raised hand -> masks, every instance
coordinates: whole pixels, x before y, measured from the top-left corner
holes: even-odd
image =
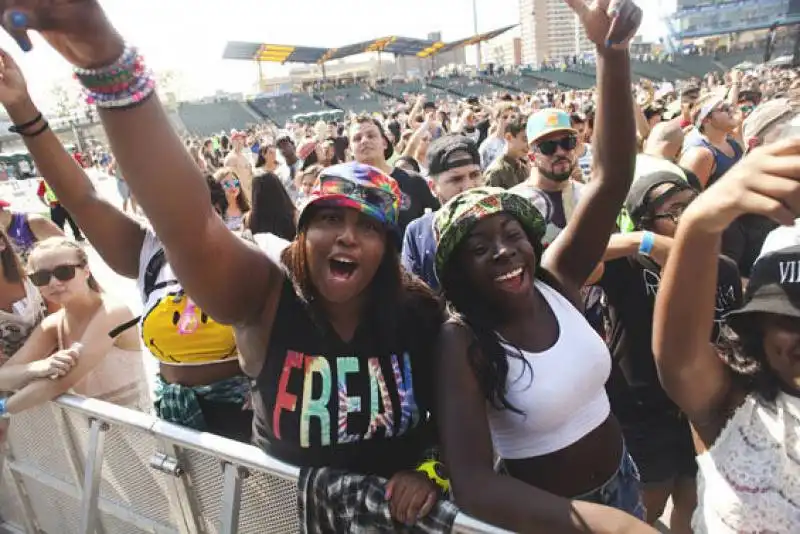
[[[68,61],[77,67],[92,68],[103,66],[113,63],[122,53],[124,45],[121,37],[110,23],[97,0],[0,0],[0,13],[3,26],[16,41],[24,51],[29,51],[32,47],[28,31],[36,30]]]
[[[642,21],[642,10],[631,0],[588,0],[564,0],[579,17],[586,31],[588,38],[597,45],[599,51],[611,48],[618,49],[625,49],[630,41],[634,36]]]
[[[751,213],[766,216],[781,224],[792,225],[796,217],[800,216],[800,138],[792,138],[755,149],[728,171],[725,176],[697,198],[687,209],[681,221],[691,220],[708,232],[718,233],[728,227],[731,222],[742,214]]]
[[[13,106],[29,98],[26,82],[22,73],[15,61],[6,51],[0,49],[0,104],[6,107]]]

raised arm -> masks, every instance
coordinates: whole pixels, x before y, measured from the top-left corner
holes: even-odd
[[[282,275],[279,268],[258,251],[230,232],[212,208],[205,180],[173,129],[157,96],[153,94],[132,106],[110,109],[99,107],[99,114],[110,140],[113,152],[138,203],[142,206],[166,250],[170,264],[187,292],[210,315],[220,322],[232,324],[247,324],[259,321],[262,309],[270,298],[276,298]],[[29,0],[20,2],[2,1],[4,25],[24,48],[30,48],[28,30],[37,30],[66,59],[77,67],[88,69],[102,68],[113,64],[121,58],[125,48],[123,40],[107,19],[97,0],[54,0],[46,2]]]
[[[22,137],[40,172],[58,197],[60,202],[70,213],[106,262],[117,273],[134,279],[138,275],[139,253],[145,233],[138,223],[128,217],[97,193],[90,179],[67,152],[54,132],[47,128],[35,137]],[[3,75],[0,79],[0,99],[12,121],[18,125],[28,124],[40,114],[28,92],[24,78],[18,66],[7,52],[0,50],[1,68]],[[31,228],[38,239],[62,234],[55,225],[43,219],[31,221]],[[38,125],[28,131],[35,131],[42,127]]]
[[[767,216],[781,223],[791,225],[800,210],[800,139],[792,139],[756,150],[731,169],[722,180],[712,186],[688,207],[681,220],[668,260],[662,274],[655,308],[653,328],[653,350],[661,381],[668,394],[693,422],[702,423],[712,420],[725,410],[733,392],[730,372],[709,341],[712,335],[721,234],[735,218],[745,213],[755,213]]]
[[[486,409],[486,400],[469,362],[468,351],[479,349],[471,346],[471,337],[465,327],[450,323],[443,328],[437,359],[437,403],[440,439],[456,502],[460,509],[477,518],[503,528],[522,533],[656,533],[652,528],[620,510],[580,501],[561,498],[508,476],[496,473],[493,468],[493,450]]]
[[[641,21],[641,11],[629,0],[609,3],[601,1],[589,7],[581,0],[566,0],[580,17],[590,39],[597,44],[598,103],[596,121],[596,133],[593,146],[594,161],[592,180],[583,190],[581,199],[569,223],[543,257],[542,265],[566,288],[580,288],[603,257],[609,237],[615,228],[615,222],[633,178],[636,152],[636,131],[631,90],[630,62],[626,44],[636,31]],[[609,12],[616,13],[613,18],[608,17]],[[616,43],[610,47],[606,46],[606,42]]]

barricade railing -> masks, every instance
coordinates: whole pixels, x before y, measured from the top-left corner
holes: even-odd
[[[96,400],[66,395],[55,401],[13,417],[0,461],[0,531],[40,534],[270,534],[285,534],[299,531],[296,487],[299,469],[270,457],[258,448],[207,433],[202,433],[162,421],[153,416]],[[504,531],[459,514],[452,532],[463,534],[500,533]]]

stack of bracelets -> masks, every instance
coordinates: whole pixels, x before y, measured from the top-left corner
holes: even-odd
[[[75,68],[75,78],[82,84],[86,91],[86,102],[99,108],[108,109],[124,109],[132,107],[147,100],[155,92],[155,81],[150,70],[148,70],[136,47],[126,46],[120,58],[112,64],[98,69]]]

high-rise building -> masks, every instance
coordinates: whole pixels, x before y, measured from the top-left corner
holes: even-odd
[[[587,38],[584,30],[577,16],[563,0],[520,0],[520,20],[522,47],[522,63],[536,65],[546,60],[562,59],[567,56],[578,56],[594,50],[592,43]]]

